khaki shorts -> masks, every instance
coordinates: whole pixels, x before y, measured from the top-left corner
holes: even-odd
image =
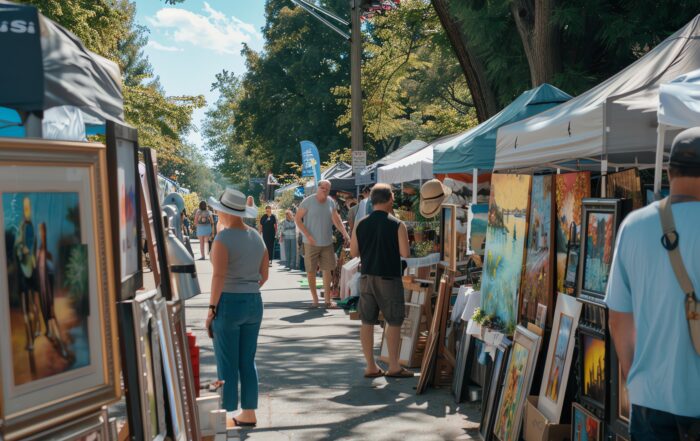
[[[383,314],[385,321],[391,326],[401,326],[404,320],[405,314],[405,304],[403,284],[401,277],[388,277],[369,275],[362,275],[360,278],[360,296],[358,310],[362,323],[374,325],[379,324],[378,317],[380,309]]]
[[[304,243],[304,261],[307,273],[314,273],[319,266],[322,271],[330,271],[336,269],[336,256],[332,245],[322,246],[314,246]]]

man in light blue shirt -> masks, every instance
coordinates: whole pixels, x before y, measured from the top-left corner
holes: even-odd
[[[685,312],[685,297],[672,268],[668,253],[661,243],[662,231],[658,205],[658,201],[649,206],[633,212],[623,222],[618,235],[605,301],[610,311],[609,320],[610,331],[620,362],[623,378],[626,378],[632,409],[630,431],[633,441],[662,440],[700,440],[700,358],[692,344]],[[670,190],[673,215],[679,238],[679,247],[685,267],[696,290],[700,287],[700,128],[685,130],[674,139],[669,166]]]

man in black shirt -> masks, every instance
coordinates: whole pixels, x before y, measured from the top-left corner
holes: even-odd
[[[274,245],[277,228],[277,221],[276,217],[272,212],[272,208],[268,204],[265,208],[266,214],[261,217],[260,222],[259,231],[263,237],[263,239],[267,248],[269,257],[269,264],[271,267],[274,254]]]
[[[361,340],[363,351],[367,364],[364,377],[373,378],[385,375],[389,377],[413,377],[413,372],[403,369],[399,363],[400,331],[405,312],[401,257],[409,257],[409,245],[407,229],[403,223],[392,215],[394,198],[390,185],[378,184],[371,191],[370,198],[373,208],[372,213],[358,222],[351,240],[351,256],[361,258],[360,298],[358,310],[362,321]],[[389,355],[389,367],[386,373],[376,363],[373,350],[374,325],[379,324],[378,315],[381,309],[387,324],[386,332]]]

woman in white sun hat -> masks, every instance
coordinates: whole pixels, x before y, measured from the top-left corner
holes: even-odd
[[[214,341],[218,378],[223,381],[222,401],[230,419],[238,427],[256,427],[255,411],[258,404],[258,378],[255,360],[257,341],[262,319],[263,307],[260,288],[268,278],[268,254],[262,238],[255,229],[245,225],[242,218],[251,216],[251,208],[246,207],[246,197],[235,189],[226,189],[219,199],[210,198],[209,203],[218,214],[223,227],[215,237],[211,253],[213,272],[209,310],[206,325]],[[240,379],[241,412],[233,415],[238,409],[239,399],[238,388]]]

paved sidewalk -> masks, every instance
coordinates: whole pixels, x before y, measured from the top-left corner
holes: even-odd
[[[302,273],[284,271],[275,263],[271,269],[269,280],[262,290],[265,308],[258,348],[257,363],[260,380],[260,392],[257,429],[239,432],[241,440],[402,440],[455,440],[478,439],[479,406],[472,404],[456,405],[449,391],[430,389],[423,395],[415,396],[416,379],[363,379],[364,364],[359,341],[359,321],[352,321],[340,310],[305,309],[310,303],[310,292],[298,288]],[[196,263],[201,286],[204,293],[186,302],[187,326],[195,332],[200,349],[200,375],[203,385],[216,378],[216,369],[212,343],[204,330],[211,280],[211,266],[208,260]],[[375,337],[375,348],[379,343],[381,334],[379,330]]]

